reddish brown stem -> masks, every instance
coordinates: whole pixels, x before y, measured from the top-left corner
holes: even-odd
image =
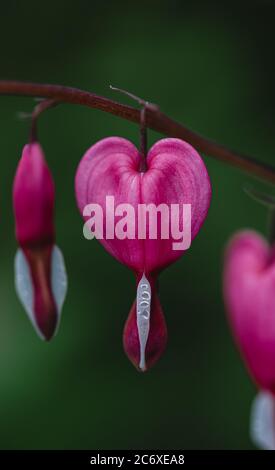
[[[38,140],[37,133],[38,135],[37,125],[38,117],[46,110],[56,106],[59,102],[57,100],[49,99],[45,99],[36,105],[32,113],[31,118],[30,140],[30,142],[34,142]]]
[[[187,141],[199,151],[231,165],[239,168],[253,175],[261,178],[270,182],[275,183],[275,169],[273,166],[260,162],[253,158],[241,154],[205,138],[187,128],[181,124],[173,120],[155,108],[148,107],[146,111],[146,121],[147,127],[171,137],[177,137]],[[49,98],[55,100],[68,103],[82,105],[104,111],[136,123],[140,123],[140,110],[133,108],[92,93],[73,88],[57,85],[53,85],[13,81],[0,81],[0,94],[7,95],[19,95]]]
[[[146,162],[147,154],[147,137],[146,116],[147,110],[146,103],[142,109],[141,108],[140,115],[140,152],[141,156],[140,171],[144,173],[147,169],[147,160]]]

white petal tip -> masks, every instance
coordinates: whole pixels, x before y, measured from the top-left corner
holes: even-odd
[[[64,303],[67,291],[68,285],[67,278],[66,269],[63,256],[61,250],[55,245],[53,249],[52,255],[52,259],[51,276],[52,274],[51,282],[52,290],[58,312],[58,321],[57,326],[55,332],[55,336],[59,326],[62,308]]]
[[[46,338],[39,328],[36,321],[33,305],[34,305],[34,292],[33,283],[29,266],[26,256],[21,249],[18,249],[15,258],[15,286],[17,294],[37,334],[42,340],[46,340]],[[57,325],[54,334],[56,335],[60,321],[61,312],[67,290],[67,276],[63,256],[60,250],[57,246],[54,246],[52,251],[51,268],[51,285],[52,293],[54,297],[57,309],[58,317]]]
[[[140,361],[139,365],[139,369],[144,372],[145,370],[146,372],[146,367],[145,358],[143,357]]]
[[[271,393],[264,391],[258,393],[252,404],[251,415],[250,430],[251,438],[255,445],[260,448],[266,450],[275,450],[275,397]]]
[[[146,369],[145,351],[149,333],[150,325],[151,294],[151,287],[149,282],[144,273],[138,284],[137,291],[137,324],[139,340],[140,350],[140,360],[139,367],[141,371],[145,371]]]
[[[46,339],[38,327],[36,322],[34,313],[33,308],[33,298],[34,294],[31,276],[29,266],[26,258],[22,250],[18,248],[15,258],[15,286],[18,297],[24,308],[26,312],[28,317],[32,324],[36,332],[41,339],[44,340]]]

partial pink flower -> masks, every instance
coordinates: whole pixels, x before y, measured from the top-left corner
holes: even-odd
[[[130,268],[135,273],[137,284],[137,306],[134,302],[125,326],[123,340],[125,351],[132,362],[141,370],[145,370],[157,361],[165,347],[167,336],[166,326],[156,289],[156,282],[159,272],[182,256],[184,250],[173,250],[173,240],[170,232],[167,239],[161,239],[158,220],[158,236],[154,239],[149,239],[147,230],[145,239],[138,239],[138,206],[142,204],[159,206],[161,204],[191,204],[192,217],[191,224],[191,239],[193,240],[199,231],[207,215],[211,197],[211,187],[206,167],[197,152],[188,144],[182,140],[169,138],[158,141],[149,151],[147,157],[147,171],[139,172],[141,157],[135,146],[127,140],[119,137],[110,137],[100,141],[88,149],[81,161],[77,170],[75,184],[78,207],[85,220],[89,218],[84,209],[87,204],[99,204],[104,211],[103,236],[100,241],[107,251],[119,261]],[[134,224],[134,237],[119,239],[114,232],[114,239],[106,238],[106,211],[110,210],[106,205],[106,196],[114,196],[116,207],[120,204],[129,204],[135,209]],[[184,225],[182,214],[180,213],[180,226]]]
[[[50,172],[45,160],[43,152],[39,144],[35,142],[25,146],[16,171],[13,188],[13,202],[15,219],[16,237],[20,248],[16,254],[15,265],[15,280],[17,293],[36,331],[42,339],[49,340],[55,334],[59,322],[62,306],[66,295],[67,283],[66,272],[62,254],[55,244],[54,215],[54,183]]]
[[[255,403],[252,416],[252,434],[255,440],[262,446],[270,447],[272,442],[275,449],[275,254],[274,247],[270,247],[263,237],[252,231],[244,231],[235,235],[228,247],[226,254],[224,272],[224,294],[230,323],[237,343],[250,374],[260,389],[261,393]],[[270,430],[273,426],[273,438]],[[268,422],[271,418],[271,428]]]

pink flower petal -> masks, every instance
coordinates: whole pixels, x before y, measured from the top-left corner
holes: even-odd
[[[235,235],[228,248],[225,261],[224,276],[224,292],[229,318],[235,337],[251,375],[260,387],[275,394],[275,264],[272,250],[268,246],[265,240],[255,232],[247,231]]]
[[[211,187],[207,171],[202,160],[196,151],[188,144],[182,140],[169,138],[157,142],[148,153],[147,161],[148,169],[145,173],[139,172],[140,155],[132,143],[122,138],[111,137],[102,140],[93,146],[86,152],[79,165],[75,179],[76,197],[81,215],[86,204],[96,203],[100,205],[104,212],[104,238],[100,241],[107,251],[121,262],[139,273],[156,271],[163,268],[177,259],[183,254],[183,250],[174,250],[172,245],[174,241],[170,234],[168,240],[158,238],[154,240],[150,239],[142,240],[138,239],[138,204],[177,204],[191,204],[192,213],[191,234],[192,241],[197,234],[206,217],[211,197]],[[135,239],[131,240],[127,239],[121,240],[114,236],[113,241],[106,238],[106,211],[105,206],[106,196],[115,196],[115,206],[122,203],[131,204],[135,210]],[[180,225],[182,225],[182,216],[180,211]]]

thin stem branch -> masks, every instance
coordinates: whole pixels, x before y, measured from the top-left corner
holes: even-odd
[[[260,162],[255,159],[236,152],[203,137],[168,117],[157,109],[148,108],[146,112],[146,117],[147,127],[171,137],[177,137],[187,141],[199,151],[231,165],[239,168],[253,175],[261,178],[270,182],[275,183],[275,167]],[[68,103],[82,105],[92,108],[96,108],[136,123],[140,123],[140,111],[136,109],[89,92],[73,88],[63,86],[14,81],[0,81],[0,94],[7,95],[15,95],[41,97],[48,98]]]
[[[140,105],[143,107],[151,108],[154,111],[159,111],[159,107],[155,104],[147,101],[130,92],[120,88],[115,87],[111,85],[110,84],[110,88],[113,92],[114,91],[118,92],[127,96],[138,103]]]
[[[46,110],[56,106],[59,102],[57,100],[49,99],[44,99],[36,105],[31,115],[31,121],[30,138],[30,142],[34,142],[38,140],[38,135],[37,137],[38,132],[37,127],[37,122],[40,115]]]
[[[147,129],[146,125],[147,125],[146,121],[147,107],[146,102],[140,112],[140,150],[141,158],[140,171],[144,173],[147,169],[147,160],[146,162],[147,154]]]
[[[147,131],[146,114],[149,107],[154,111],[158,111],[160,109],[156,105],[145,100],[123,89],[115,87],[110,84],[110,89],[117,92],[121,93],[127,96],[138,103],[142,108],[140,112],[140,152],[141,158],[139,171],[144,173],[147,169],[147,164],[146,160],[147,156]]]

